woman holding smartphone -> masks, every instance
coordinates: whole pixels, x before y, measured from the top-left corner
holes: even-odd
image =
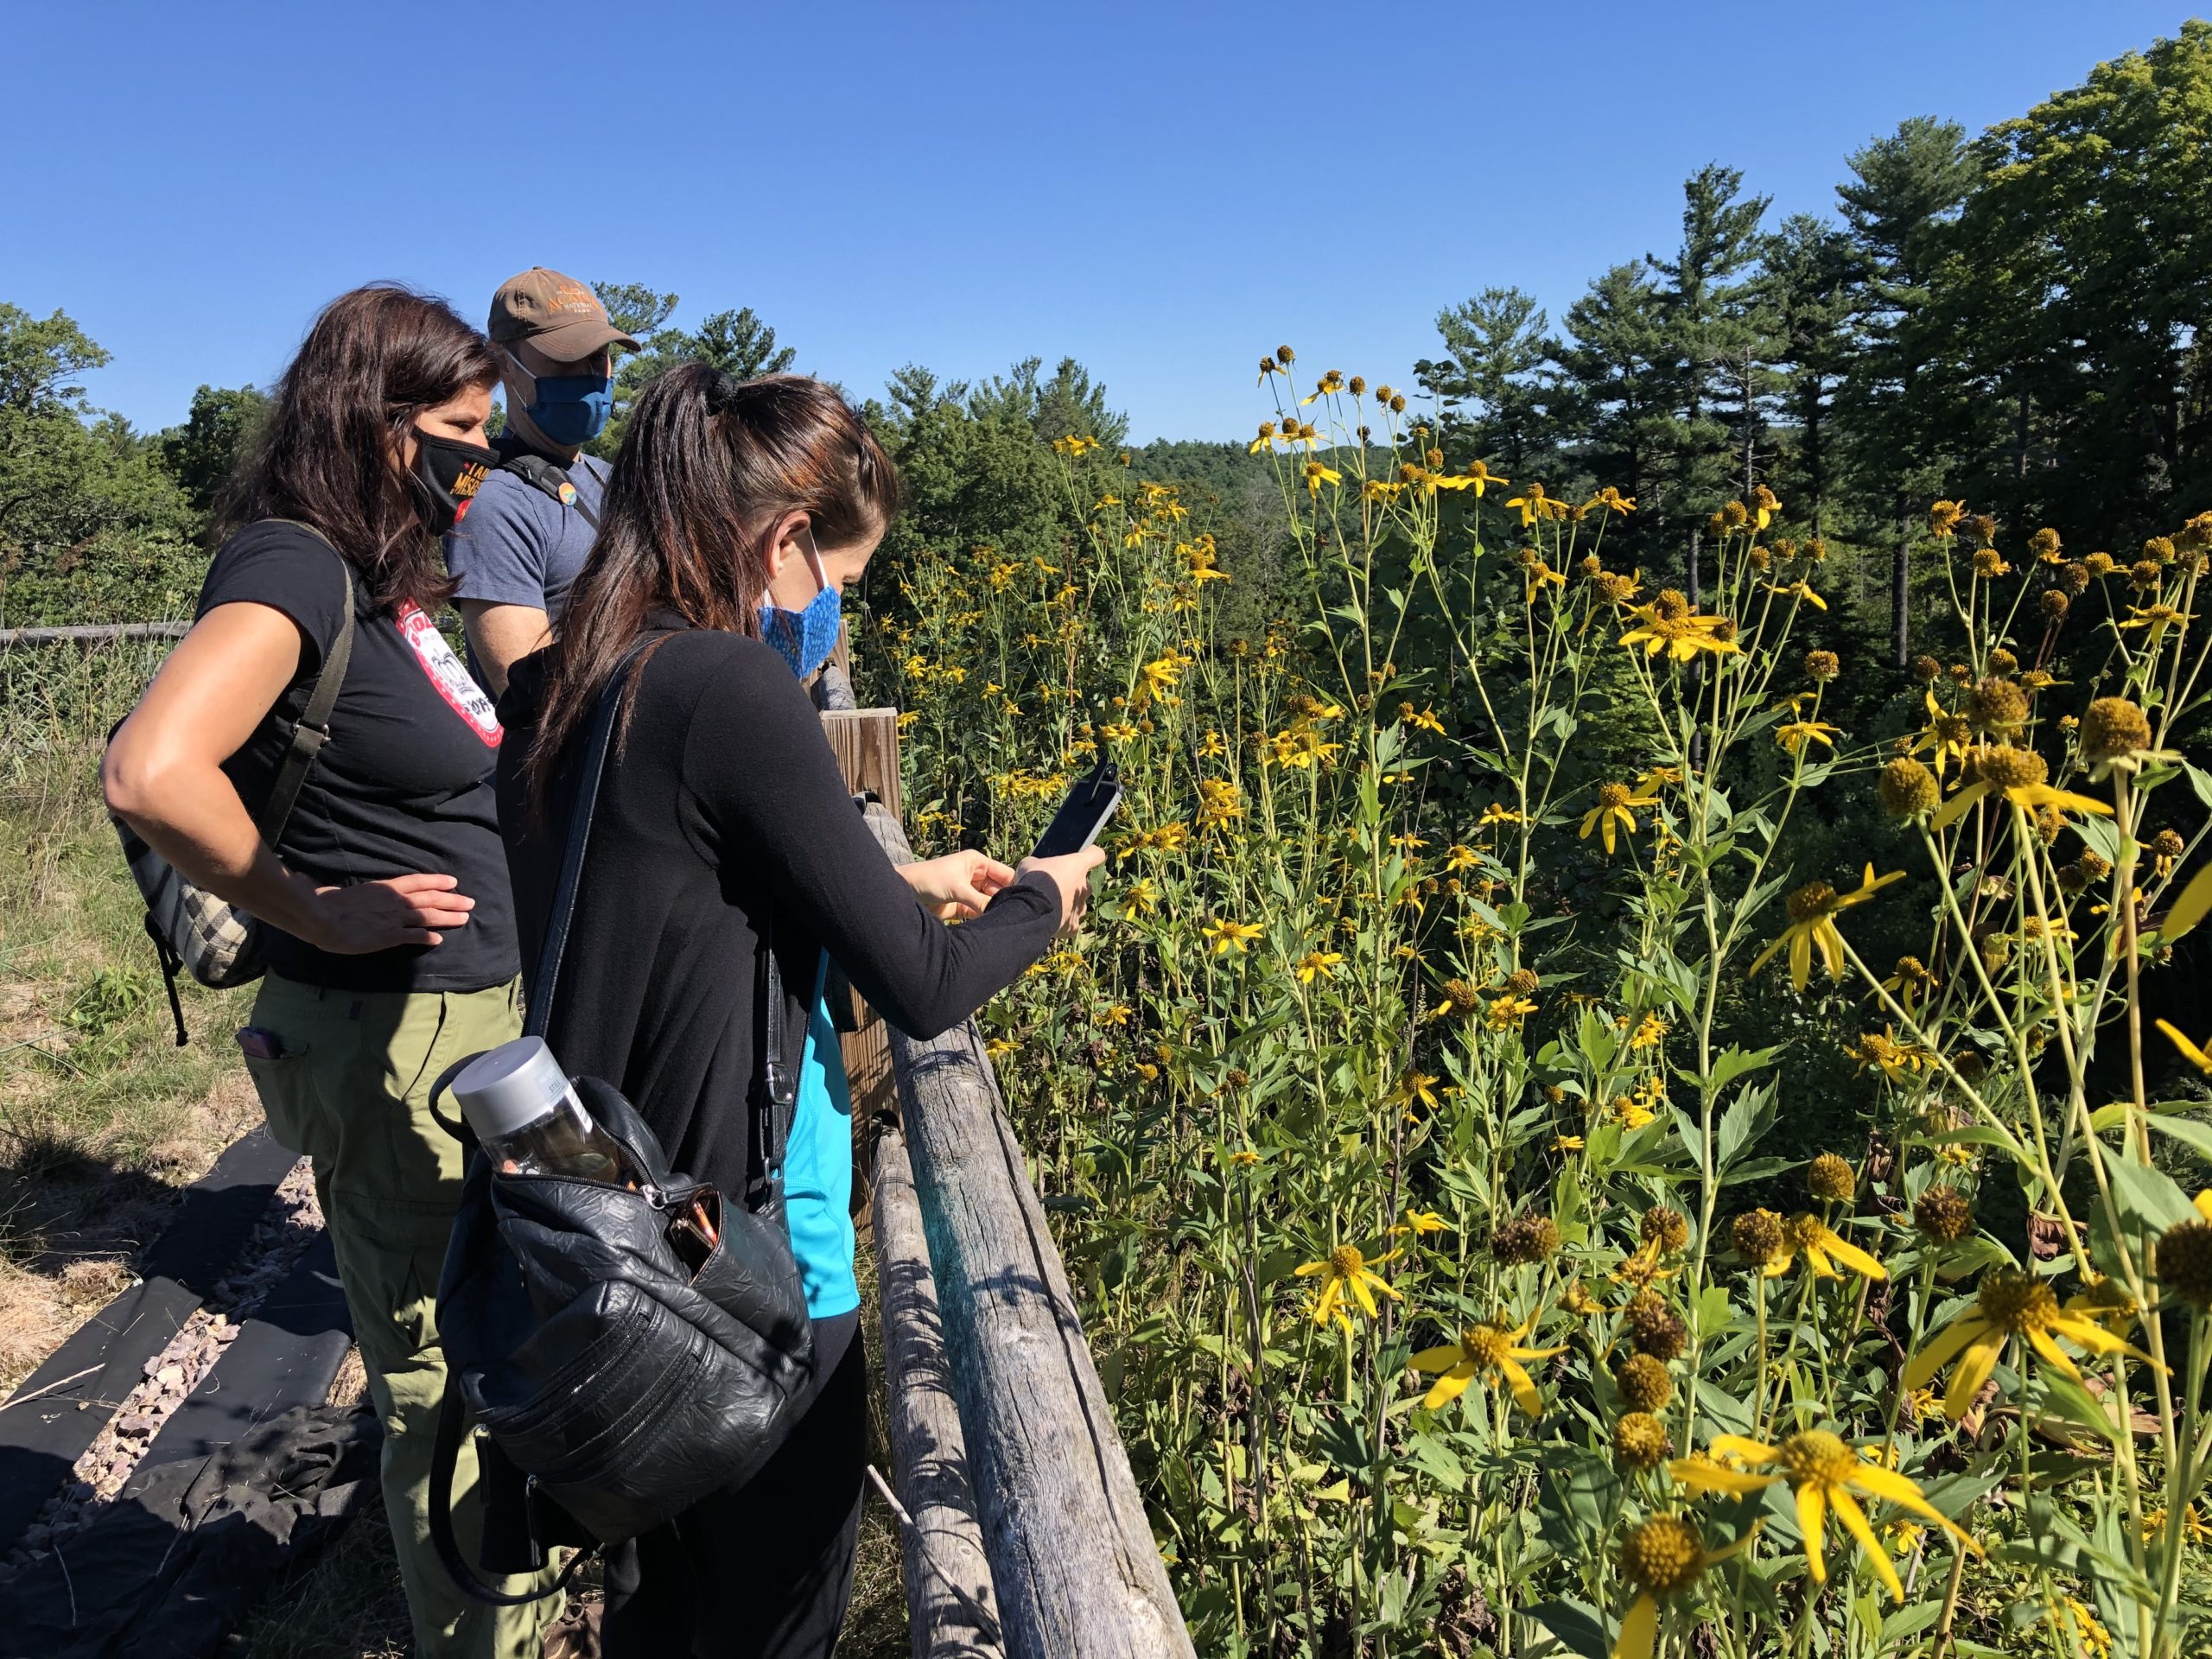
[[[611,1560],[602,1641],[607,1656],[828,1656],[847,1602],[862,1491],[865,1382],[849,1218],[851,1112],[821,988],[830,960],[888,1020],[921,1036],[963,1020],[1076,924],[1096,849],[1007,868],[977,852],[894,868],[863,826],[801,683],[836,643],[840,594],[861,572],[899,505],[893,466],[866,425],[831,388],[795,375],[743,382],[696,364],[663,375],[639,397],[607,492],[602,524],[554,645],[517,664],[500,710],[509,734],[498,772],[525,963],[534,963],[556,882],[592,711],[632,652],[547,1036],[566,1070],[613,1082],[637,1105],[677,1169],[731,1192],[744,1191],[753,1155],[746,1100],[757,1066],[752,991],[766,950],[778,963],[800,1090],[783,1166],[786,1217],[815,1328],[816,1392],[784,1444],[750,1482],[711,1496]]]
[[[427,1115],[428,1086],[453,1059],[518,1034],[517,947],[491,778],[502,735],[495,714],[430,620],[449,590],[438,543],[496,460],[483,439],[500,364],[488,343],[441,302],[390,285],[344,294],[320,315],[278,386],[257,450],[233,486],[194,623],[111,743],[102,773],[107,804],[187,877],[264,923],[269,969],[241,1041],[275,1139],[309,1156],[373,1402],[384,1426],[382,1481],[419,1653],[436,1659],[534,1659],[559,1600],[499,1611],[471,1604],[448,1580],[428,1541],[427,1493],[433,1430],[445,1377],[433,1302],[460,1188],[461,1148]],[[323,745],[273,847],[255,825],[327,657],[343,651],[343,676]]]

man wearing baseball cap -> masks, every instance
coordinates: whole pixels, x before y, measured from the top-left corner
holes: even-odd
[[[494,442],[503,466],[483,485],[446,542],[475,672],[495,697],[503,691],[512,664],[543,643],[596,533],[608,467],[580,449],[603,429],[611,409],[613,353],[638,349],[638,342],[613,324],[591,288],[557,271],[535,266],[500,284],[493,299],[486,332],[503,354],[505,428]]]

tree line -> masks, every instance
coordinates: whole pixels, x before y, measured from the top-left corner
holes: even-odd
[[[1681,572],[1713,507],[1765,484],[1806,532],[1890,559],[1891,649],[1904,662],[1915,527],[1931,498],[1966,499],[2021,538],[2048,525],[2069,545],[2123,551],[2204,505],[2212,466],[2212,365],[2204,335],[2212,273],[2212,24],[2191,21],[2174,38],[2098,67],[2085,82],[1972,139],[1957,123],[1916,117],[1848,156],[1834,214],[1772,216],[1770,198],[1747,193],[1742,171],[1716,162],[1687,181],[1678,247],[1611,266],[1567,309],[1558,331],[1529,295],[1492,286],[1438,316],[1446,354],[1416,365],[1422,385],[1442,402],[1447,448],[1567,487],[1612,483],[1642,507],[1625,533],[1637,555],[1663,571]]]
[[[1867,572],[1880,572],[1889,649],[1903,657],[1914,608],[1913,526],[1930,498],[1966,499],[2019,534],[2052,526],[2069,546],[2123,549],[2206,504],[2212,373],[2202,329],[2212,288],[2212,24],[2196,22],[1976,137],[1936,117],[1914,118],[1848,156],[1833,214],[1776,215],[1736,168],[1715,162],[1685,182],[1680,244],[1606,269],[1557,321],[1518,288],[1489,286],[1437,317],[1443,353],[1414,365],[1446,454],[1566,493],[1611,483],[1639,502],[1623,531],[1630,557],[1672,580],[1688,574],[1706,518],[1721,502],[1764,484],[1783,499],[1793,524],[1844,551],[1871,632]],[[108,354],[63,312],[41,319],[0,302],[0,623],[174,614],[191,603],[210,507],[267,404],[256,388],[200,386],[179,425],[148,433],[92,404],[82,381]],[[1041,442],[1074,432],[1120,449],[1128,427],[1082,364],[1032,359],[980,382],[949,381],[910,365],[866,404],[907,476],[911,508],[892,545],[1014,543],[1065,530],[1071,509]],[[637,391],[676,362],[702,359],[743,377],[798,367],[798,353],[748,307],[679,327],[677,295],[617,280],[595,284],[615,321],[642,343],[617,369],[615,416],[592,449],[611,456]],[[1191,486],[1194,508],[1263,581],[1281,510],[1268,486],[1268,464],[1232,442],[1147,445],[1131,466]]]

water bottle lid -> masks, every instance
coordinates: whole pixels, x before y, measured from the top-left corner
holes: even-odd
[[[451,1087],[465,1118],[480,1141],[491,1143],[542,1119],[569,1092],[569,1079],[542,1037],[529,1036],[511,1040],[475,1057],[456,1077]]]

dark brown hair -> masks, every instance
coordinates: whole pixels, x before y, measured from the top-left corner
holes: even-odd
[[[841,549],[880,534],[899,509],[899,490],[894,466],[866,423],[832,387],[803,375],[773,375],[746,382],[702,364],[683,365],[653,380],[636,402],[606,490],[601,528],[588,560],[569,592],[550,658],[547,690],[524,770],[532,799],[542,806],[556,756],[583,723],[653,610],[672,611],[694,627],[758,636],[758,606],[768,586],[770,540],[777,524],[791,512],[806,512],[818,547]]]
[[[418,415],[471,389],[496,385],[501,366],[489,342],[442,300],[395,284],[376,283],[340,295],[321,313],[272,394],[271,407],[253,452],[226,493],[217,518],[221,537],[267,517],[297,520],[320,531],[361,571],[379,607],[410,601],[435,609],[452,591],[430,515],[435,505],[426,485],[397,463],[405,435]]]

